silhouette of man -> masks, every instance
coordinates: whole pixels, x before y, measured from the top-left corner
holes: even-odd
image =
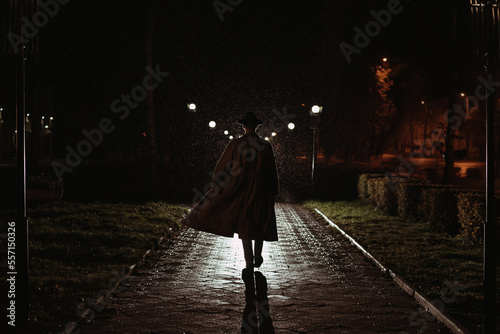
[[[245,134],[239,138],[232,140],[226,147],[216,166],[212,183],[212,187],[195,206],[188,215],[184,222],[189,227],[227,237],[233,237],[235,232],[242,241],[245,260],[247,268],[260,267],[263,261],[262,250],[264,241],[278,241],[274,203],[279,191],[278,177],[273,150],[271,144],[257,135],[255,131],[258,126],[264,123],[252,112],[247,112],[243,119],[238,120],[245,130]],[[252,251],[252,240],[256,245]]]

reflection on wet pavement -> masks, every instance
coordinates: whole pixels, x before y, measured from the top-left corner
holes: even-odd
[[[243,280],[245,264],[240,240],[236,238],[225,238],[189,229],[184,230],[176,239],[158,251],[138,273],[130,279],[130,286],[109,301],[107,314],[114,312],[114,316],[107,318],[98,318],[84,328],[83,333],[260,333],[304,333],[378,333],[395,332],[412,333],[423,332],[427,333],[448,332],[443,326],[427,320],[418,322],[416,316],[426,319],[418,314],[418,304],[401,290],[391,279],[383,276],[380,270],[340,236],[331,234],[326,224],[315,219],[310,212],[297,205],[278,203],[276,209],[278,224],[279,242],[265,243],[263,252],[264,262],[259,271]],[[250,279],[254,290],[250,291]]]
[[[245,286],[245,305],[241,329],[241,334],[258,334],[270,334],[275,333],[272,323],[267,293],[268,289],[267,284],[267,280],[261,272],[254,272],[248,269],[243,269],[242,276]]]

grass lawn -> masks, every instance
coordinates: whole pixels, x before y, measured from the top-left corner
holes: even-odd
[[[473,332],[482,333],[482,248],[466,244],[459,236],[451,236],[436,232],[427,224],[422,222],[408,222],[395,217],[374,210],[371,206],[357,200],[353,201],[324,202],[310,201],[303,203],[310,209],[318,208],[335,223],[358,242],[373,255],[394,271],[398,273],[430,298],[440,300],[444,305],[445,311],[459,321]],[[497,261],[497,297],[500,293],[499,267]],[[497,303],[497,313],[500,309]]]
[[[77,320],[80,305],[88,298],[96,298],[98,291],[108,288],[108,284],[114,277],[127,271],[130,266],[140,261],[146,251],[157,245],[161,236],[171,236],[179,226],[179,221],[185,209],[163,202],[155,202],[143,204],[76,203],[56,202],[39,206],[28,210],[30,235],[30,325],[35,333],[59,332],[67,322]],[[1,215],[2,231],[7,231],[7,223],[16,213],[7,211]],[[2,277],[2,291],[6,291],[6,278]],[[2,261],[6,263],[6,254],[2,251]],[[5,240],[1,239],[1,244],[6,250]]]

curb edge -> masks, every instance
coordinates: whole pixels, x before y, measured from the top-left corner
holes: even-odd
[[[427,296],[420,292],[402,277],[395,273],[379,261],[359,244],[355,239],[350,236],[337,225],[330,220],[326,215],[322,213],[319,209],[315,208],[315,211],[323,217],[330,225],[336,229],[354,245],[367,257],[374,262],[374,264],[378,267],[385,273],[389,273],[397,285],[401,287],[405,292],[416,300],[426,311],[430,313],[435,317],[455,334],[472,334],[472,332],[467,329],[460,323],[457,320],[441,311],[438,306],[433,303]]]
[[[177,236],[177,234],[180,230],[180,228],[178,232],[177,230],[172,236],[168,237],[165,235],[160,237],[157,243],[144,253],[141,259],[136,263],[129,266],[127,273],[123,276],[113,285],[113,289],[109,290],[106,294],[102,296],[96,301],[96,305],[100,305],[110,297],[114,292],[117,288],[121,286],[123,281],[127,281],[134,272],[138,265],[144,262],[146,258],[150,257],[161,243],[165,241],[169,241],[173,237]],[[79,318],[74,321],[69,322],[73,324],[71,326],[67,326],[61,331],[57,334],[70,334],[79,328],[81,324],[85,322],[85,319],[91,310],[90,308],[86,308]]]

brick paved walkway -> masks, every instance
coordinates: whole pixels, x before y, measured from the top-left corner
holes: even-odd
[[[418,313],[419,305],[408,296],[389,278],[383,276],[380,270],[340,236],[330,234],[326,224],[315,219],[308,211],[297,205],[278,203],[276,208],[280,241],[264,244],[264,264],[255,275],[257,286],[258,301],[245,307],[245,284],[241,277],[244,263],[240,240],[215,236],[190,229],[185,229],[174,242],[159,250],[144,268],[132,277],[127,288],[111,300],[105,317],[98,317],[83,329],[83,333],[256,333],[257,322],[264,323],[267,329],[260,332],[275,333],[408,333],[449,333],[441,324],[426,321],[425,315]]]

